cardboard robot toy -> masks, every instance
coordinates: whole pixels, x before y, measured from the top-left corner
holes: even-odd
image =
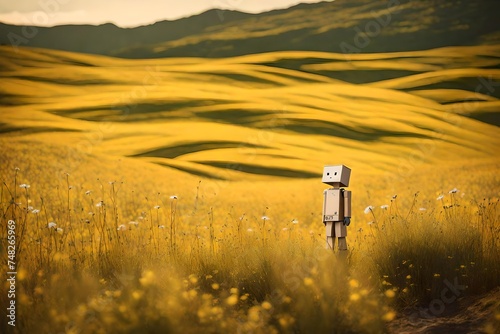
[[[334,187],[324,190],[323,215],[323,222],[326,228],[326,247],[334,250],[336,238],[338,241],[338,250],[347,250],[347,244],[346,240],[347,232],[347,226],[349,226],[351,217],[351,192],[340,187],[349,187],[351,169],[343,165],[336,165],[334,166],[325,166],[323,173],[322,182]]]

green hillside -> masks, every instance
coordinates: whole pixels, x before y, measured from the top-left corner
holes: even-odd
[[[341,0],[310,5],[300,5],[288,10],[271,12],[217,25],[196,34],[150,46],[146,45],[112,53],[117,56],[135,58],[199,56],[206,57],[224,57],[266,52],[296,50],[344,53],[373,53],[424,50],[446,46],[454,46],[498,43],[500,35],[495,13],[500,12],[500,3],[496,1],[438,1],[432,0],[416,1],[399,1]]]
[[[227,57],[277,51],[314,51],[344,53],[373,53],[424,50],[447,46],[460,46],[499,43],[497,15],[500,10],[500,3],[494,0],[478,1],[442,1],[434,0],[414,1],[404,0],[398,1],[338,0],[311,4],[303,4],[290,8],[255,15],[225,10],[212,10],[195,16],[174,21],[164,21],[141,27],[123,29],[111,24],[96,26],[58,26],[50,28],[37,27],[33,35],[28,35],[23,27],[0,24],[0,43],[6,45],[17,45],[132,58],[194,57]]]

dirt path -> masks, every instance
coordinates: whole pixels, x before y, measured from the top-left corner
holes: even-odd
[[[500,320],[496,320],[495,327],[491,327],[486,331],[485,327],[486,323],[494,317],[494,312],[495,308],[500,308],[500,287],[488,293],[477,297],[461,298],[454,303],[449,305],[441,317],[433,317],[428,310],[422,309],[407,312],[403,315],[397,318],[389,324],[389,333],[400,334],[419,333],[434,334],[451,333],[455,334],[486,333],[500,333]]]

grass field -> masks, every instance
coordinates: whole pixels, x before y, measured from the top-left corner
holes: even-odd
[[[284,333],[377,333],[389,331],[389,324],[419,306],[432,316],[448,315],[461,298],[479,295],[499,287],[499,162],[499,45],[489,45],[397,53],[348,55],[312,52],[279,52],[220,59],[178,58],[147,60],[129,60],[38,49],[0,47],[0,130],[2,235],[7,235],[7,221],[16,221],[17,259],[17,329],[19,333],[193,332]],[[321,172],[325,164],[346,164],[352,169],[353,215],[348,237],[349,253],[342,255],[324,249],[324,233],[321,218],[322,193]],[[500,308],[484,319],[487,332],[498,331]],[[444,293],[450,282],[461,288]]]

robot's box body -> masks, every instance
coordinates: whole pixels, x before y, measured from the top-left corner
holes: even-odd
[[[343,189],[337,188],[330,189],[324,190],[323,222],[328,222],[343,221],[344,217],[351,217],[351,204],[350,202],[351,192]]]
[[[322,182],[330,185],[334,186],[339,184],[342,187],[349,187],[349,182],[351,170],[347,167],[343,165],[337,165],[335,166],[325,166],[322,179]]]

